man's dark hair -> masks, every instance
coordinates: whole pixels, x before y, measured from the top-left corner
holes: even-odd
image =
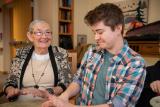
[[[122,10],[117,6],[111,3],[103,3],[105,4],[101,4],[94,9],[88,12],[88,13],[85,17],[84,19],[86,24],[90,25],[91,26],[101,21],[105,22],[104,23],[104,25],[109,26],[110,26],[113,31],[114,31],[116,26],[121,24],[122,26],[122,33],[123,35],[124,22],[124,18]]]

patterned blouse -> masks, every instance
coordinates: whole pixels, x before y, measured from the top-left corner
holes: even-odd
[[[72,78],[70,66],[68,60],[68,55],[67,51],[59,47],[55,46],[51,46],[48,48],[49,56],[51,61],[52,69],[53,67],[54,77],[55,78],[54,80],[55,86],[61,86],[64,91],[66,88],[72,80]],[[5,93],[5,89],[9,86],[12,86],[21,89],[23,86],[23,77],[27,66],[34,50],[34,47],[32,46],[28,46],[20,49],[17,49],[16,53],[16,57],[12,59],[9,75],[5,83],[3,89]]]
[[[144,85],[144,81],[146,76],[146,71],[144,61],[144,59],[138,54],[130,48],[129,48],[127,43],[126,40],[124,46],[120,52],[115,55],[109,60],[110,64],[107,70],[106,81],[105,90],[106,88],[105,99],[107,104],[111,104],[115,98],[119,100],[125,107],[134,107],[139,97]],[[78,83],[79,84],[81,88],[80,92],[79,101],[78,103],[81,105],[92,105],[93,92],[95,87],[95,83],[97,78],[98,73],[104,61],[104,56],[103,58],[104,50],[97,50],[95,45],[92,45],[85,54],[82,60],[81,65],[77,72],[77,73],[74,78],[74,82]]]

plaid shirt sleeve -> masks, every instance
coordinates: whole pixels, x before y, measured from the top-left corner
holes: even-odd
[[[84,76],[83,77],[85,70],[84,71],[85,67],[89,53],[90,49],[90,48],[89,46],[88,51],[86,51],[82,59],[81,64],[76,74],[74,74],[73,82],[75,82],[79,84],[81,87],[82,80]]]
[[[128,69],[124,79],[123,78],[123,82],[119,83],[121,84],[121,86],[117,92],[115,98],[114,96],[112,101],[118,100],[116,101],[120,100],[122,101],[124,106],[127,107],[134,107],[136,103],[136,102],[140,96],[141,92],[143,88],[146,75],[145,65],[144,64],[144,60],[140,57],[135,58],[137,59],[131,60],[131,62],[127,65],[128,67]],[[115,107],[119,107],[119,105],[115,104]]]

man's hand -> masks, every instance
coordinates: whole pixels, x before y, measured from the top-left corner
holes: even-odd
[[[153,81],[150,85],[151,88],[154,92],[159,93],[160,93],[160,80],[155,80],[157,81]]]
[[[42,104],[42,107],[74,107],[75,106],[69,103],[68,100],[65,99],[65,98],[63,98],[62,96],[61,97],[57,97],[53,95],[53,96],[51,96],[49,97],[49,101],[47,101]],[[65,101],[63,99],[65,99]],[[63,98],[63,99],[62,98]]]

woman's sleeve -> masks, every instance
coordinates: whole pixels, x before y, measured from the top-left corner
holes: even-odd
[[[58,69],[59,74],[58,72],[59,77],[58,75],[59,79],[58,77],[59,81],[58,79],[58,84],[57,85],[61,87],[63,90],[64,91],[68,86],[71,82],[72,81],[72,77],[73,77],[71,73],[71,69],[68,59],[68,52],[66,50],[62,50],[64,51],[60,54],[62,54],[61,57],[60,62],[58,64],[60,65],[57,65]]]
[[[16,57],[15,57],[12,59],[10,68],[8,76],[5,82],[3,88],[4,93],[5,91],[5,90],[8,86],[12,86],[16,88],[18,87],[18,80],[20,76],[19,77],[20,74],[19,69],[20,65],[21,65],[19,56],[20,54],[20,50],[16,50]]]

